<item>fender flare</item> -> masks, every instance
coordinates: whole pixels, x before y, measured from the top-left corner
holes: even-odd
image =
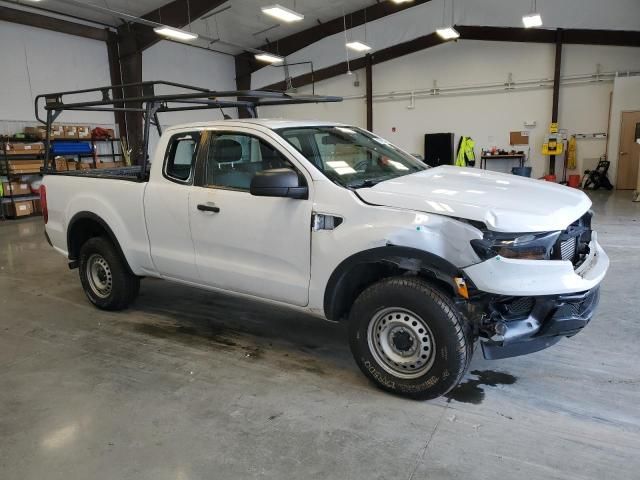
[[[79,221],[88,220],[95,222],[105,231],[109,239],[115,247],[118,253],[122,258],[129,273],[134,274],[130,267],[126,257],[115,234],[106,221],[96,214],[88,211],[82,211],[75,214],[71,219],[67,227],[67,244],[68,258],[70,262],[70,268],[76,268],[79,260],[78,256],[74,254],[72,249],[73,241],[72,234],[74,227]]]
[[[331,275],[325,289],[323,306],[326,318],[333,320],[339,320],[344,310],[344,304],[348,299],[353,287],[349,285],[349,275],[357,266],[376,264],[399,268],[400,270],[418,273],[422,272],[431,275],[439,281],[451,286],[452,290],[456,292],[456,286],[454,278],[464,276],[460,269],[445,259],[429,252],[409,247],[388,245],[359,252],[343,260],[335,269]]]

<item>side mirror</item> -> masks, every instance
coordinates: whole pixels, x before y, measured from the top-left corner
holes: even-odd
[[[253,177],[250,186],[250,193],[255,196],[276,197],[282,197],[298,199],[308,199],[308,187],[300,184],[300,179],[297,173],[291,169],[284,168],[272,169],[259,172]]]

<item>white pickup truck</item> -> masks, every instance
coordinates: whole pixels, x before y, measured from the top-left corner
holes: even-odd
[[[581,191],[546,182],[476,169],[442,166],[433,169],[378,136],[355,127],[331,123],[252,119],[216,121],[171,127],[161,135],[147,181],[120,171],[46,174],[42,189],[47,237],[54,248],[69,259],[71,268],[79,268],[80,280],[89,300],[100,309],[121,310],[135,300],[142,277],[153,277],[284,305],[333,321],[349,321],[350,346],[357,363],[366,376],[382,388],[408,397],[427,399],[445,394],[460,383],[479,339],[485,358],[503,358],[538,351],[580,331],[592,317],[609,261],[591,228],[590,199]]]

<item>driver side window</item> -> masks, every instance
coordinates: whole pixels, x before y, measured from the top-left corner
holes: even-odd
[[[294,168],[279,151],[261,139],[249,135],[237,134],[214,134],[209,143],[205,168],[205,186],[249,191],[252,178],[259,172],[266,170],[281,168]]]

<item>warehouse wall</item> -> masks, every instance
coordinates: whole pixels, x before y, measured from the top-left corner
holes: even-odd
[[[235,65],[233,56],[203,50],[167,41],[161,41],[143,52],[143,81],[163,80],[217,90],[235,90]],[[164,129],[171,125],[201,121],[223,119],[220,110],[205,110],[203,111],[180,112],[161,114],[159,119]],[[157,141],[157,132],[152,129],[151,144],[151,152]],[[236,108],[224,111],[233,118],[237,116]]]
[[[0,133],[11,133],[20,129],[26,124],[32,124],[36,122],[33,103],[36,95],[43,93],[94,87],[110,84],[107,50],[104,42],[87,39],[61,33],[0,21],[0,90]],[[113,115],[107,113],[87,112],[66,112],[59,118],[62,123],[84,123],[114,125]]]
[[[143,81],[164,80],[216,90],[235,90],[235,65],[233,56],[207,51],[168,41],[161,41],[143,52]],[[163,115],[160,122],[165,125],[196,121],[222,119],[220,111],[210,110],[205,111],[179,112]],[[225,113],[236,117],[236,109],[229,109]]]
[[[529,90],[498,93],[416,99],[415,108],[409,109],[409,100],[375,100],[374,105],[374,131],[412,153],[423,153],[423,135],[429,132],[452,132],[473,137],[477,143],[477,151],[493,146],[508,147],[510,131],[525,130],[524,122],[536,121],[537,125],[531,129],[531,161],[535,176],[541,176],[547,168],[548,161],[539,153],[551,117],[552,89]],[[514,81],[553,78],[554,46],[543,44],[503,43],[460,40],[432,48],[374,66],[374,93],[431,88],[435,79],[440,87],[506,82],[510,72]],[[563,87],[561,91],[560,124],[571,133],[591,133],[606,132],[612,83],[593,83],[588,85]],[[566,45],[564,49],[562,75],[595,73],[598,63],[602,71],[640,70],[640,56],[637,48]],[[262,109],[261,115],[334,120],[365,127],[366,113],[364,99],[347,100],[342,104]],[[316,92],[324,94],[364,95],[364,71],[356,72],[361,86],[353,87],[356,75],[345,75],[316,84]],[[580,140],[578,146],[578,172],[595,164],[597,158],[605,153],[606,140]],[[494,160],[491,169],[507,171],[510,165]],[[271,68],[257,72],[256,78],[264,78],[266,70],[282,70]],[[561,161],[557,162],[556,172],[561,175]],[[310,86],[299,90],[309,92]]]

